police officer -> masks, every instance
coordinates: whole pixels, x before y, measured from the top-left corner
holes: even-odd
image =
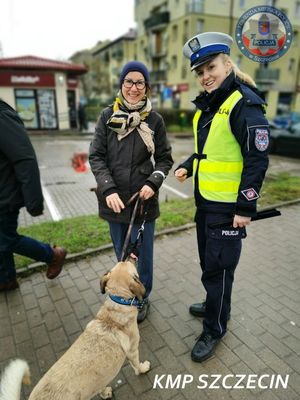
[[[194,179],[194,192],[196,207],[196,220],[198,248],[202,273],[202,280],[206,293],[206,300],[201,303],[192,304],[189,311],[193,316],[203,317],[203,329],[191,353],[192,361],[201,362],[212,356],[219,341],[226,333],[231,307],[231,295],[235,269],[239,261],[241,250],[241,239],[247,236],[245,227],[250,224],[251,219],[256,213],[256,204],[268,164],[269,126],[264,114],[265,102],[251,77],[238,69],[229,56],[233,39],[228,35],[217,32],[200,33],[188,40],[183,49],[184,55],[190,60],[191,68],[196,74],[203,91],[193,102],[197,109],[193,122],[195,142],[195,153],[176,169],[175,176],[181,182],[192,175]],[[210,226],[230,218],[233,223],[221,229]]]

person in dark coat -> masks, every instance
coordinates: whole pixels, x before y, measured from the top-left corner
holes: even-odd
[[[53,247],[29,237],[19,235],[17,231],[19,211],[24,205],[31,216],[40,216],[43,212],[43,198],[38,165],[35,153],[23,123],[16,111],[0,99],[0,291],[12,290],[18,288],[13,253],[19,254],[49,264],[46,274],[49,279],[55,278],[61,271],[67,252],[61,247]]]
[[[173,164],[170,145],[167,138],[165,127],[162,117],[156,112],[152,110],[151,102],[149,98],[150,88],[150,77],[146,66],[142,62],[132,61],[125,65],[120,76],[120,90],[113,105],[103,110],[97,123],[94,138],[90,146],[89,162],[97,183],[97,193],[99,204],[99,215],[109,222],[110,233],[117,259],[120,260],[123,246],[134,204],[128,207],[124,207],[132,195],[138,192],[140,197],[144,202],[143,208],[144,212],[138,209],[132,231],[132,242],[134,242],[142,222],[146,219],[143,241],[139,250],[138,265],[139,276],[146,289],[145,298],[139,309],[138,323],[145,319],[149,306],[148,298],[152,289],[153,271],[153,248],[155,220],[159,215],[158,191]]]
[[[79,127],[80,132],[82,132],[87,129],[87,120],[86,116],[85,105],[81,103],[79,103],[78,111],[78,115]]]
[[[251,218],[256,215],[256,204],[268,164],[269,126],[264,114],[265,101],[250,76],[241,72],[229,57],[230,47],[234,40],[228,35],[216,32],[206,32],[193,37],[184,45],[184,54],[191,62],[191,69],[196,72],[200,84],[204,90],[194,101],[197,110],[193,122],[195,141],[195,153],[175,170],[175,175],[180,182],[193,175],[194,180],[194,195],[197,209],[195,217],[197,232],[198,248],[202,273],[202,280],[206,293],[206,301],[190,305],[190,314],[203,318],[203,329],[190,355],[194,361],[201,362],[212,356],[217,345],[226,332],[231,309],[231,295],[235,269],[239,261],[241,250],[241,239],[246,237],[245,227],[250,224]],[[212,224],[220,223],[225,220],[232,220],[232,224],[222,228],[211,228]]]

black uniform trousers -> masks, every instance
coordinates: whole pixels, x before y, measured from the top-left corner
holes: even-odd
[[[241,239],[246,236],[245,228],[237,229],[231,227],[212,229],[208,226],[213,223],[218,223],[232,217],[232,214],[221,214],[201,212],[197,212],[195,220],[196,221],[198,248],[202,273],[202,282],[206,291],[206,315],[203,322],[203,331],[210,334],[215,338],[220,338],[226,334],[228,316],[231,309],[231,296],[235,270],[240,258],[242,244]]]

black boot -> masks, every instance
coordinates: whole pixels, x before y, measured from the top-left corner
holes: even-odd
[[[206,309],[206,303],[204,302],[200,303],[196,303],[191,305],[189,309],[190,314],[194,315],[192,316],[200,317],[204,318],[205,317]]]
[[[189,311],[193,316],[204,318],[206,315],[206,302],[201,302],[203,303],[195,303],[190,306]],[[230,313],[229,312],[227,319],[227,321],[229,321],[231,317]]]
[[[150,304],[148,299],[144,299],[140,306],[138,306],[138,311],[137,322],[140,323],[144,321],[148,313],[149,308]]]
[[[19,288],[19,285],[16,279],[14,279],[12,280],[4,283],[0,283],[0,292],[10,291]]]
[[[220,339],[218,338],[214,338],[208,333],[202,332],[193,348],[191,353],[191,357],[193,361],[201,363],[202,361],[206,360],[214,355],[214,352],[217,345],[220,341]]]

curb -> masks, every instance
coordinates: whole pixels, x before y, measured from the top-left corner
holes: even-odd
[[[103,245],[93,249],[88,249],[81,252],[67,255],[65,263],[70,263],[83,258],[89,257],[113,248],[112,242],[108,244]],[[46,266],[46,264],[41,262],[37,262],[27,266],[26,268],[21,268],[16,270],[17,275],[21,277],[25,277],[29,275],[34,272],[43,270]],[[189,223],[177,227],[164,229],[155,233],[155,238],[159,237],[164,235],[175,234],[182,231],[192,229],[197,225],[194,223]],[[273,208],[281,208],[291,206],[300,203],[300,199],[292,200],[280,203],[260,209],[260,211],[266,211]]]

